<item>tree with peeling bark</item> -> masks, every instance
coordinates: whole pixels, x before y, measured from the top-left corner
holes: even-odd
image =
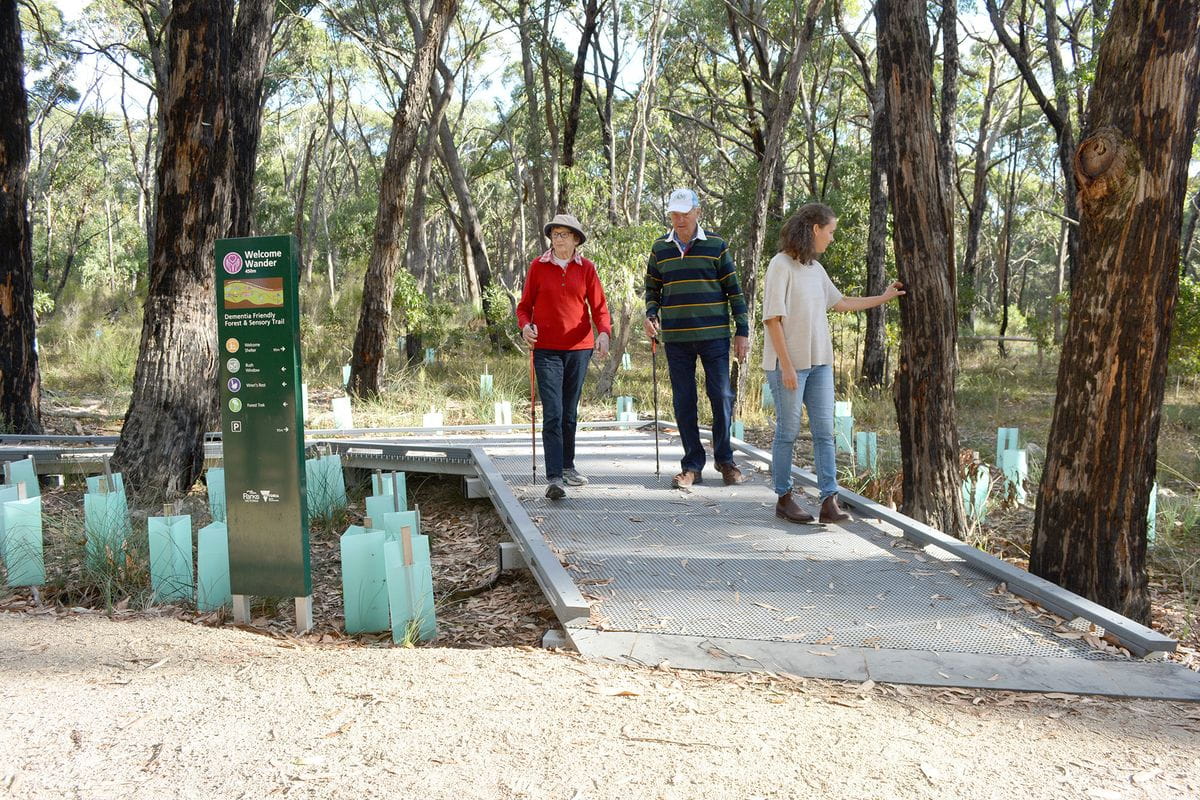
[[[234,0],[176,0],[166,31],[167,81],[161,95],[164,106],[161,154],[157,170],[157,198],[150,275],[132,396],[114,457],[128,484],[139,489],[152,487],[171,497],[188,491],[202,470],[204,436],[216,423],[218,398],[216,376],[214,242],[228,232],[233,152],[229,108]]]
[[[782,157],[787,122],[793,111],[799,89],[800,72],[813,37],[818,17],[824,5],[824,0],[809,0],[803,16],[799,16],[800,4],[796,4],[793,26],[797,33],[782,78],[782,84],[777,87],[765,135],[750,219],[747,254],[743,266],[743,292],[747,299],[749,324],[752,335],[754,328],[759,264],[764,249],[768,209],[773,197],[778,201],[781,188],[777,185],[776,172]]]
[[[950,233],[951,222],[939,159],[939,140],[932,105],[935,94],[931,66],[931,45],[924,4],[918,0],[881,0],[876,4],[880,73],[884,97],[889,153],[888,170],[893,216],[893,244],[899,277],[908,292],[900,304],[902,337],[894,393],[902,455],[904,513],[956,537],[966,529],[960,496],[959,451],[954,395],[957,325],[954,266]]]
[[[0,120],[0,430],[18,433],[41,433],[39,364],[34,342],[35,333],[32,247],[26,185],[29,165],[29,139],[27,98],[24,82],[23,46],[17,5],[14,0],[3,0],[0,4],[0,106],[9,109]]]
[[[271,45],[277,0],[239,0],[234,33],[235,45],[232,51],[230,112],[234,141],[238,143],[234,150],[231,223],[229,237],[250,236],[253,225],[255,171],[261,128],[264,77]]]
[[[1059,367],[1056,402],[1038,500],[1030,562],[1031,571],[1135,620],[1150,623],[1146,567],[1146,522],[1151,489],[1154,483],[1169,343],[1179,283],[1180,236],[1188,167],[1200,99],[1200,5],[1193,0],[1117,0],[1102,41],[1085,134],[1073,157],[1080,207],[1080,256],[1072,289],[1069,319]]]
[[[417,149],[419,128],[436,64],[447,30],[457,8],[457,0],[435,0],[418,37],[419,44],[412,60],[398,108],[393,118],[390,137],[380,182],[379,201],[371,253],[364,279],[362,304],[353,346],[348,391],[358,397],[377,397],[382,387],[392,314],[392,306],[397,272],[404,257],[406,240],[404,232],[410,177]]]

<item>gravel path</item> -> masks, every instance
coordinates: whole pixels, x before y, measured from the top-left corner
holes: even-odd
[[[1169,798],[1200,797],[1200,708],[1183,704],[834,683],[766,676],[716,676],[661,669],[636,670],[531,648],[452,649],[333,646],[163,618],[0,613],[0,797],[31,798],[363,798],[547,798],[574,800],[665,798]]]

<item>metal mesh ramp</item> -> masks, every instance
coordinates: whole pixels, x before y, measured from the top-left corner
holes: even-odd
[[[589,621],[569,624],[568,633],[584,653],[656,663],[669,653],[671,664],[719,669],[771,668],[822,676],[938,684],[1147,695],[1167,672],[1183,680],[1179,693],[1200,699],[1200,678],[1173,665],[1138,662],[1092,648],[1077,632],[1060,630],[997,588],[999,581],[940,548],[918,545],[861,518],[841,526],[795,525],[774,518],[774,497],[765,463],[738,456],[749,480],[740,486],[725,487],[710,462],[702,484],[686,492],[670,488],[671,476],[678,470],[679,442],[661,437],[662,475],[655,476],[653,438],[643,431],[579,431],[575,466],[591,480],[557,503],[545,499],[541,458],[537,483],[531,485],[529,438],[484,442],[489,457],[583,594],[593,601]],[[1053,677],[1047,685],[1029,677],[1030,671]],[[1131,670],[1147,680],[1131,680]]]
[[[746,484],[725,488],[715,471],[705,475],[706,483],[686,493],[670,489],[670,475],[678,470],[673,458],[656,480],[652,444],[645,433],[615,432],[583,435],[578,443],[576,465],[592,482],[559,503],[543,499],[544,484],[529,486],[529,448],[487,445],[488,452],[585,594],[598,600],[591,623],[607,630],[951,652],[1100,659],[1112,658],[1075,638],[1061,638],[1027,614],[1007,610],[995,593],[996,581],[957,560],[943,560],[860,520],[841,526],[793,525],[773,516],[774,496],[765,471],[751,474]],[[678,447],[664,446],[673,456]]]

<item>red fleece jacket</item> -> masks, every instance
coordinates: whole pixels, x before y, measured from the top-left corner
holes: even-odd
[[[538,332],[537,350],[570,350],[591,349],[594,345],[593,322],[597,332],[611,335],[611,319],[603,289],[593,262],[577,254],[564,268],[554,264],[548,251],[531,262],[517,311],[518,324],[522,329],[532,321]]]

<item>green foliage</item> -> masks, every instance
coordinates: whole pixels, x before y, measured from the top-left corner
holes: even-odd
[[[1176,375],[1200,375],[1200,281],[1190,277],[1184,277],[1180,282],[1178,299],[1175,308],[1176,312],[1175,323],[1172,332],[1170,355],[1170,371]]]
[[[141,309],[131,304],[126,307],[119,299],[99,291],[65,299],[56,310],[55,314],[39,327],[40,368],[44,385],[59,390],[87,393],[122,394],[128,392],[132,384],[139,346],[141,321],[135,311]]]

